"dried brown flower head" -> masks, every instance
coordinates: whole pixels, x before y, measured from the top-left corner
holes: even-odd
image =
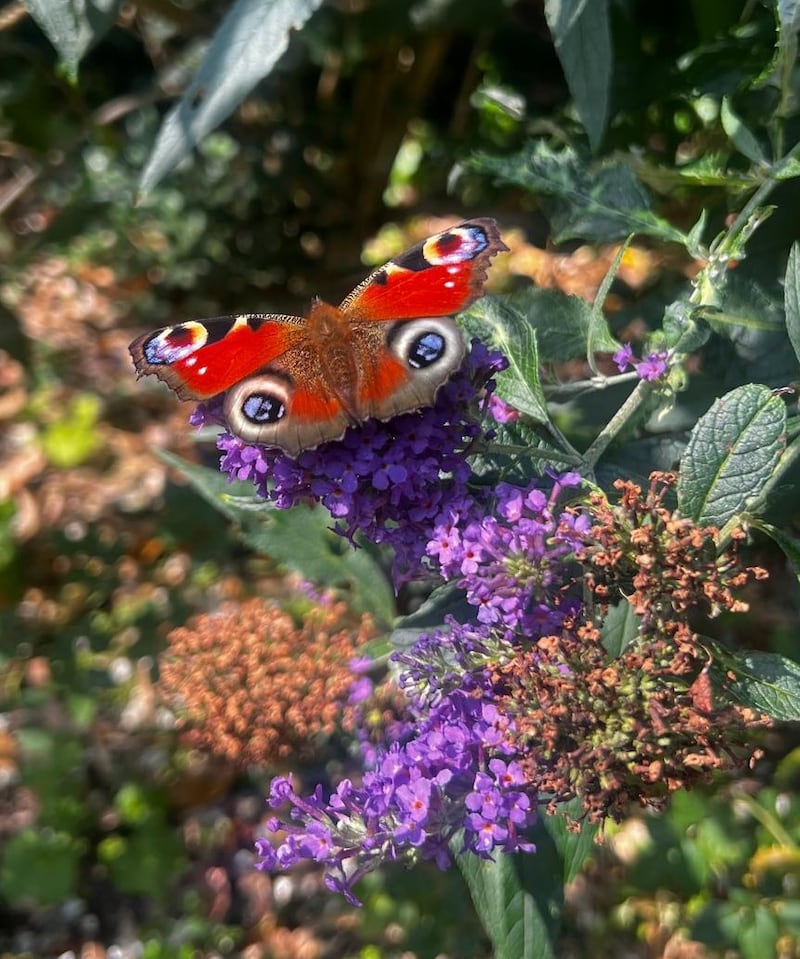
[[[545,636],[494,671],[502,708],[515,717],[516,739],[526,748],[525,774],[552,806],[579,796],[590,820],[622,819],[631,803],[659,806],[672,791],[707,779],[712,771],[730,769],[753,758],[751,726],[766,722],[765,718],[712,692],[709,676],[713,651],[692,631],[687,617],[694,609],[713,614],[747,608],[732,592],[751,578],[764,578],[763,569],[738,567],[734,554],[716,555],[716,530],[679,517],[663,506],[664,495],[675,480],[670,474],[654,474],[646,497],[634,483],[618,482],[622,500],[612,506],[601,493],[592,497],[590,507],[595,522],[580,556],[590,594],[587,620],[566,624],[562,634]],[[611,607],[626,600],[639,620],[636,633],[616,659],[608,654],[599,627]]]
[[[261,599],[251,599],[241,603],[227,603],[216,613],[199,615],[168,635],[169,647],[160,664],[160,686],[163,697],[180,712],[186,743],[217,754],[240,766],[268,764],[292,756],[308,756],[342,723],[343,702],[354,678],[348,664],[363,643],[372,636],[372,623],[366,615],[354,623],[344,603],[313,604],[303,616],[301,625],[279,606]]]

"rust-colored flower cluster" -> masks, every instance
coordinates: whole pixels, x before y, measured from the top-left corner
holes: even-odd
[[[591,494],[589,508],[595,520],[586,549],[577,557],[588,565],[586,581],[602,608],[605,602],[616,602],[622,593],[642,621],[642,635],[666,633],[677,640],[691,639],[691,632],[683,615],[690,610],[699,610],[714,616],[724,611],[745,612],[748,606],[735,598],[733,591],[742,588],[750,578],[766,578],[766,571],[756,567],[740,568],[734,551],[717,556],[717,528],[697,526],[691,519],[680,517],[663,505],[665,496],[676,483],[676,474],[654,472],[646,497],[635,483],[620,480],[614,485],[620,492],[620,501],[613,505],[600,493]],[[739,532],[734,539],[734,544],[745,535]]]
[[[309,756],[341,725],[348,709],[343,703],[355,678],[348,664],[374,632],[368,616],[354,621],[344,603],[324,602],[310,606],[299,623],[276,604],[258,598],[243,603],[226,603],[218,612],[198,615],[168,635],[169,646],[160,664],[160,685],[163,696],[179,713],[186,741],[189,745],[212,752],[239,766],[266,765],[290,756]]]
[[[590,820],[621,819],[633,803],[659,806],[672,791],[707,779],[712,770],[730,769],[752,757],[750,726],[766,721],[751,710],[712,695],[709,675],[714,654],[692,630],[687,616],[693,612],[743,611],[747,607],[733,593],[750,579],[765,577],[763,569],[738,567],[734,554],[716,555],[715,530],[678,517],[663,505],[664,496],[675,481],[671,474],[654,474],[646,497],[634,483],[618,482],[621,500],[612,505],[599,493],[589,501],[594,523],[580,557],[591,599],[590,618],[567,625],[559,634],[546,636],[494,672],[504,708],[515,717],[517,739],[526,747],[525,777],[555,804],[578,796]],[[627,600],[639,623],[635,635],[617,658],[608,655],[599,627],[612,606]]]

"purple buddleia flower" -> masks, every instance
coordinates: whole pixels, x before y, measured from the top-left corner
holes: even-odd
[[[483,435],[477,414],[494,390],[493,375],[507,366],[503,357],[475,340],[462,368],[442,386],[432,407],[397,416],[389,421],[370,420],[349,429],[341,439],[291,457],[279,449],[252,444],[226,432],[219,437],[220,468],[232,480],[252,481],[259,495],[282,509],[301,503],[320,503],[332,514],[334,531],[351,540],[359,532],[374,543],[386,543],[394,549],[396,579],[401,580],[418,571],[435,518],[447,509],[469,510],[474,497],[467,484],[472,476],[466,452]],[[204,408],[195,416],[195,422],[212,422],[219,416],[218,405]]]
[[[536,851],[526,835],[537,819],[539,802],[535,785],[525,779],[519,759],[514,719],[494,706],[499,672],[494,668],[513,655],[520,640],[513,643],[485,626],[463,625],[451,620],[447,629],[422,637],[406,652],[393,657],[403,670],[399,681],[407,695],[412,722],[403,725],[396,739],[374,755],[374,762],[359,784],[345,778],[326,798],[320,786],[307,798],[295,792],[289,777],[277,777],[271,785],[269,803],[275,813],[266,824],[274,839],[258,841],[259,869],[277,869],[310,860],[324,865],[327,886],[344,894],[350,902],[357,902],[353,889],[361,877],[384,862],[430,860],[447,869],[455,852],[470,852],[488,859],[506,853]]]
[[[650,382],[660,379],[668,371],[670,355],[669,351],[650,352],[642,361],[636,361],[633,356],[633,351],[631,345],[627,344],[613,355],[613,359],[619,370],[623,372],[629,368],[633,368],[640,379]]]
[[[460,849],[485,857],[534,849],[524,835],[537,819],[537,793],[519,772],[513,740],[514,722],[494,707],[491,672],[481,667],[461,675],[462,682],[411,701],[415,722],[405,726],[404,736],[377,755],[374,767],[364,773],[360,786],[344,779],[326,799],[319,788],[308,798],[295,793],[288,777],[274,779],[268,800],[274,811],[283,810],[281,818],[271,817],[266,827],[277,836],[277,846],[262,838],[257,845],[261,869],[283,868],[309,859],[325,865],[327,886],[339,890],[354,902],[353,886],[365,873],[387,861],[429,859],[445,869],[452,862],[452,841],[460,835]],[[453,654],[467,664],[487,637],[476,638],[471,631],[454,625],[450,631]],[[410,652],[409,663],[424,656],[430,640],[424,639],[420,648]]]
[[[563,490],[581,484],[578,474],[566,474],[544,484],[537,481],[525,490],[500,482],[495,491],[495,508],[493,514],[477,515],[475,509],[460,512],[450,510],[439,517],[426,552],[438,564],[443,577],[466,590],[467,600],[477,608],[477,618],[480,623],[504,629],[509,634],[519,631],[530,637],[554,632],[576,609],[577,597],[562,589],[571,578],[567,561],[581,544],[590,524],[587,516],[557,509],[557,500]]]
[[[650,382],[654,382],[664,376],[668,369],[668,363],[670,355],[668,351],[661,351],[648,354],[641,362],[634,364],[637,375],[640,379]]]
[[[496,393],[492,393],[489,397],[488,402],[488,411],[493,418],[499,423],[503,424],[515,421],[519,419],[520,415],[519,411],[496,395]]]
[[[630,344],[624,344],[617,352],[613,354],[613,360],[621,373],[626,371],[632,364],[633,358],[633,350]]]

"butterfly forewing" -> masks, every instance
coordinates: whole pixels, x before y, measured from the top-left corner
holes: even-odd
[[[493,220],[482,218],[461,223],[423,241],[372,273],[343,301],[340,308],[352,318],[370,321],[382,321],[430,316],[449,316],[460,312],[482,294],[491,258],[496,254],[507,249]]]
[[[272,314],[246,314],[183,323],[145,334],[132,342],[129,349],[139,375],[154,374],[169,385],[181,399],[203,400],[217,395],[266,366],[304,338],[304,320],[300,317]]]

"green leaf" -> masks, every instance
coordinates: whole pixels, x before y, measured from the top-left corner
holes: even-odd
[[[229,483],[219,471],[191,463],[167,451],[158,450],[159,457],[185,475],[194,488],[229,520],[239,525],[241,538],[252,550],[272,558],[320,586],[342,586],[351,591],[354,609],[369,611],[382,622],[390,623],[395,617],[394,593],[381,566],[369,548],[356,548],[329,528],[331,521],[328,512],[300,507],[290,510],[279,510],[256,495],[251,484],[244,482]]]
[[[443,628],[445,616],[453,616],[458,622],[465,623],[476,616],[476,608],[467,602],[464,591],[450,582],[435,589],[419,608],[412,613],[399,619],[391,636],[391,646],[399,652],[411,647],[422,633],[428,633]]]
[[[612,55],[608,0],[545,0],[545,15],[565,77],[577,111],[586,130],[593,150],[599,146],[606,128],[609,104],[612,69]]]
[[[719,398],[694,427],[681,464],[678,483],[679,511],[701,524],[721,527],[734,517],[755,506],[758,496],[771,476],[785,445],[786,414],[783,402],[764,386],[750,383]]]
[[[542,821],[543,829],[551,838],[561,864],[563,886],[574,880],[584,866],[595,845],[594,841],[599,827],[587,821],[583,814],[584,810],[580,801],[576,799],[559,807],[566,815],[546,816]],[[577,832],[570,828],[568,817],[581,825]],[[534,836],[537,846],[537,856],[542,845],[538,837]]]
[[[253,511],[264,511],[271,508],[271,504],[256,496],[252,482],[230,482],[219,470],[192,463],[166,450],[158,449],[154,451],[160,459],[180,472],[189,480],[191,486],[211,505],[232,522],[239,522],[246,526],[251,519]]]
[[[778,654],[753,651],[742,653],[732,653],[704,637],[704,641],[714,648],[714,658],[711,672],[714,685],[720,687],[726,697],[742,705],[764,713],[777,722],[795,722],[800,720],[800,664]]]
[[[0,886],[3,896],[10,904],[22,907],[55,905],[78,894],[78,871],[83,845],[68,833],[55,830],[26,828],[6,841],[4,845],[2,868],[0,872]]]
[[[652,212],[649,195],[628,165],[618,161],[610,161],[591,169],[569,146],[558,151],[537,139],[512,156],[497,156],[479,153],[470,160],[468,166],[478,172],[493,176],[498,182],[513,184],[533,193],[553,198],[551,202],[543,202],[543,209],[551,220],[554,242],[558,243],[571,238],[582,238],[598,242],[622,240],[632,234],[652,236],[667,241],[685,244],[685,237],[682,232]]]
[[[559,875],[548,875],[546,862],[541,860],[538,854],[498,855],[495,861],[484,860],[471,854],[461,855],[457,861],[466,880],[478,916],[492,944],[494,959],[556,959],[557,954],[555,948],[563,905],[563,889]]]
[[[800,29],[800,0],[778,0],[777,7],[778,15],[781,31],[791,34],[797,34]]]
[[[236,0],[214,36],[202,64],[179,102],[165,118],[140,180],[140,194],[148,192],[190,152],[198,143],[233,111],[261,79],[268,75],[287,48],[291,32],[301,28],[321,4],[323,0]]]
[[[548,816],[542,818],[529,837],[536,845],[536,854],[498,855],[494,863],[469,854],[459,856],[457,861],[468,885],[477,913],[492,943],[494,959],[555,959],[564,901],[564,885],[576,876],[591,850],[595,827],[584,822],[578,833],[570,832],[561,816]],[[573,803],[564,808],[576,817],[580,811]]]
[[[93,394],[83,393],[75,396],[70,400],[61,417],[49,424],[42,433],[40,442],[47,459],[52,465],[62,469],[70,469],[83,463],[94,453],[100,443],[100,437],[97,427],[101,406],[100,398]]]
[[[723,97],[721,107],[720,118],[723,129],[731,141],[742,154],[756,164],[767,164],[768,160],[754,134],[748,129],[740,118],[733,110],[727,97]]]
[[[627,600],[623,600],[610,608],[601,628],[604,647],[612,659],[618,658],[638,634],[640,619],[634,612]]]
[[[778,941],[781,931],[777,917],[774,911],[766,904],[757,903],[751,911],[739,910],[740,926],[738,936],[738,943],[741,949],[742,959],[762,959],[766,956],[777,955],[779,951],[778,946]]]
[[[502,351],[509,363],[509,368],[496,376],[498,396],[523,413],[540,422],[548,422],[546,402],[539,379],[539,365],[537,343],[532,318],[508,300],[495,297],[483,297],[461,316],[465,329]]]
[[[24,0],[26,9],[54,46],[65,66],[69,77],[72,81],[76,80],[79,62],[88,50],[111,26],[122,0]]]
[[[797,242],[792,245],[787,264],[784,285],[784,305],[787,331],[796,357],[800,363],[800,246]]]
[[[558,363],[576,359],[585,359],[590,352],[614,352],[621,346],[611,334],[602,316],[598,319],[598,311],[579,297],[566,294],[558,290],[549,290],[530,287],[511,298],[512,306],[530,316],[535,328],[540,358],[543,363]]]
[[[387,577],[372,551],[367,548],[354,548],[349,541],[331,531],[331,516],[322,508],[298,507],[290,510],[274,510],[262,516],[257,535],[250,534],[246,538],[249,544],[318,585],[344,588],[349,592],[348,603],[358,611],[369,611],[383,623],[390,623],[395,617],[394,592]]]
[[[708,211],[704,208],[701,212],[699,218],[689,230],[686,236],[686,247],[688,254],[694,258],[699,259],[707,257],[708,253],[707,249],[703,246],[703,237],[707,228],[708,222]]]
[[[164,898],[186,864],[186,854],[182,844],[174,829],[166,823],[160,810],[156,810],[147,822],[146,827],[135,828],[125,835],[117,833],[105,837],[99,845],[98,852],[116,887],[128,895],[147,895],[157,899]]]

